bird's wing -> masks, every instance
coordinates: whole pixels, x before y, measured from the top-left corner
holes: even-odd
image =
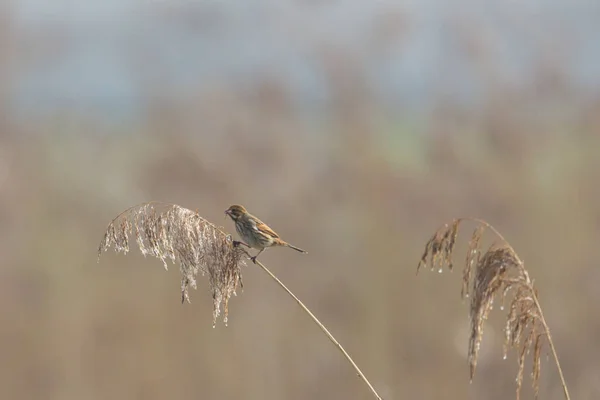
[[[254,228],[258,231],[268,235],[274,238],[279,238],[279,235],[275,232],[268,226],[264,223],[258,220]]]

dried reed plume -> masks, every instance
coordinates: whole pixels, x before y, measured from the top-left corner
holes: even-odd
[[[157,202],[150,202],[131,207],[120,214],[109,224],[98,250],[98,262],[102,251],[107,251],[112,245],[116,252],[130,252],[130,239],[134,239],[144,256],[149,255],[160,259],[167,270],[169,261],[179,264],[181,276],[181,301],[189,300],[188,287],[196,288],[196,277],[199,272],[203,275],[207,274],[213,299],[213,327],[220,313],[221,304],[224,306],[224,323],[227,324],[228,312],[228,302],[232,294],[236,294],[238,286],[243,287],[241,270],[241,266],[245,264],[245,250],[227,234],[219,228],[201,217],[195,212],[177,205]]]
[[[181,284],[181,300],[189,302],[188,287],[196,288],[196,275],[200,272],[209,276],[209,283],[213,296],[213,328],[220,313],[220,305],[224,303],[224,321],[227,325],[228,307],[228,300],[240,285],[243,289],[241,267],[251,257],[243,247],[244,243],[232,240],[231,236],[218,227],[199,216],[198,213],[177,205],[157,202],[150,202],[134,206],[124,211],[111,221],[101,242],[98,251],[98,262],[102,251],[106,251],[112,246],[118,252],[129,253],[130,236],[135,235],[135,240],[144,256],[149,255],[159,258],[167,270],[167,261],[179,262],[182,277]],[[259,261],[254,262],[292,297],[298,304],[320,328],[343,355],[368,387],[375,398],[381,400],[380,396],[358,366],[338,341],[306,306],[268,269]]]
[[[567,387],[550,332],[538,300],[537,292],[522,261],[511,246],[495,228],[485,221],[472,218],[461,218],[444,225],[429,239],[417,268],[417,274],[421,267],[429,267],[442,272],[443,267],[453,268],[452,259],[459,228],[462,222],[470,220],[478,224],[470,239],[463,273],[461,297],[470,297],[470,322],[471,326],[468,353],[471,381],[474,375],[483,334],[484,323],[493,307],[495,297],[499,295],[503,310],[505,297],[511,293],[512,299],[508,308],[505,330],[504,355],[505,359],[509,349],[514,349],[518,355],[518,364],[516,398],[520,399],[526,356],[532,352],[532,370],[531,377],[535,398],[538,398],[539,386],[541,349],[544,341],[548,342],[559,372],[565,398],[570,399]],[[482,250],[481,239],[486,230],[492,231],[499,240],[491,245],[486,251]]]

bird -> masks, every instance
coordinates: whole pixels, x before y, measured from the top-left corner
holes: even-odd
[[[234,221],[236,230],[241,239],[250,247],[259,250],[257,254],[249,259],[256,264],[256,258],[268,247],[282,246],[291,248],[299,252],[307,254],[306,251],[291,244],[281,239],[278,234],[258,218],[248,212],[244,206],[240,205],[231,205],[224,213]]]

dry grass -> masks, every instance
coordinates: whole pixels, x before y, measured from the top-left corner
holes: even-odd
[[[165,269],[168,269],[168,261],[179,264],[181,276],[181,300],[190,302],[188,290],[190,286],[196,289],[196,274],[207,275],[213,299],[213,326],[220,313],[221,305],[224,306],[224,323],[227,324],[228,312],[228,303],[231,296],[236,294],[237,287],[243,287],[241,269],[245,262],[245,250],[227,234],[218,227],[204,219],[195,212],[177,205],[157,202],[150,202],[131,207],[120,214],[109,224],[98,250],[98,255],[112,247],[118,252],[128,253],[130,249],[130,240],[134,239],[143,255],[148,255],[158,258],[163,262]]]
[[[234,241],[229,234],[201,217],[195,212],[177,205],[157,202],[150,202],[131,207],[114,218],[108,226],[98,250],[98,260],[102,252],[112,247],[118,252],[129,253],[130,236],[135,234],[135,239],[143,255],[149,255],[159,258],[167,269],[167,261],[179,262],[182,277],[181,286],[182,303],[189,299],[188,286],[196,287],[196,276],[200,271],[203,275],[208,274],[210,287],[213,295],[213,328],[220,313],[220,306],[224,302],[224,321],[227,325],[229,299],[239,286],[243,287],[242,282],[241,267],[250,256],[242,246],[242,242]],[[369,388],[374,397],[381,400],[380,396],[352,358],[330,332],[304,304],[269,270],[259,261],[254,262],[264,271],[297,302],[300,307],[306,312],[344,356],[356,372]]]
[[[565,397],[569,400],[568,391],[549,330],[540,306],[536,290],[522,261],[511,246],[494,227],[481,219],[461,218],[446,224],[436,231],[427,243],[416,272],[425,267],[442,271],[444,267],[453,270],[453,260],[459,229],[465,221],[475,221],[477,225],[470,238],[463,273],[461,296],[470,299],[470,321],[471,325],[468,354],[471,381],[474,376],[486,321],[496,298],[500,296],[501,310],[507,296],[511,298],[506,319],[504,351],[505,358],[509,349],[516,350],[518,363],[516,398],[519,399],[523,381],[526,356],[531,354],[532,364],[531,379],[536,398],[538,397],[542,347],[545,341],[551,348],[561,379]],[[181,299],[189,301],[188,286],[196,287],[196,274],[208,275],[209,284],[213,297],[213,327],[224,305],[224,322],[227,323],[229,299],[242,284],[241,268],[250,256],[243,247],[222,229],[202,218],[195,212],[177,205],[155,202],[151,202],[132,207],[119,214],[108,226],[98,250],[98,255],[112,247],[118,252],[130,252],[130,240],[135,240],[143,255],[148,255],[161,259],[166,269],[169,261],[179,264],[181,276]],[[261,262],[256,263],[289,294],[314,321],[343,354],[377,399],[381,398],[356,364],[335,338],[304,304],[275,276]],[[492,231],[499,240],[491,244],[485,251],[482,247],[482,239],[486,231]]]
[[[461,218],[446,224],[436,231],[427,243],[422,257],[417,268],[417,272],[424,267],[437,268],[441,273],[443,266],[453,270],[453,255],[460,225],[467,220],[478,223],[470,238],[463,273],[461,296],[470,298],[470,321],[471,325],[468,354],[471,381],[476,369],[479,351],[483,336],[484,324],[492,310],[495,298],[499,296],[502,310],[506,295],[512,295],[506,319],[504,350],[505,358],[509,349],[515,350],[518,355],[518,364],[516,398],[519,399],[523,380],[526,356],[531,353],[532,365],[531,379],[536,399],[538,396],[541,365],[541,351],[543,343],[547,341],[551,349],[561,380],[565,398],[569,399],[568,391],[548,326],[544,318],[536,290],[522,261],[512,247],[493,226],[482,220],[469,218]],[[484,251],[481,246],[481,238],[488,229],[499,239]]]

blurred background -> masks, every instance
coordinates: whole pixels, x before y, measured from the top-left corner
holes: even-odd
[[[283,249],[266,251],[261,260],[291,288],[339,339],[385,399],[513,399],[517,356],[502,360],[503,312],[496,309],[486,330],[475,380],[469,385],[467,359],[468,305],[460,300],[461,271],[414,274],[426,240],[441,224],[458,216],[480,216],[496,226],[515,247],[535,279],[573,398],[600,399],[600,271],[597,252],[600,233],[600,2],[589,0],[330,1],[90,0],[2,0],[0,8],[0,399],[370,399],[371,394],[333,345],[287,295],[253,264],[243,269],[245,290],[230,301],[229,325],[212,326],[212,304],[206,280],[190,293],[192,304],[181,305],[177,267],[165,272],[159,260],[142,257],[136,249],[126,256],[108,253],[96,264],[96,249],[111,218],[140,201],[159,200],[179,204],[234,232],[222,212],[232,203],[241,203],[294,244],[310,251],[307,256]],[[554,363],[544,356],[540,392],[542,399],[563,399]],[[463,261],[470,230],[465,231],[455,262]],[[523,399],[532,397],[527,371]]]

